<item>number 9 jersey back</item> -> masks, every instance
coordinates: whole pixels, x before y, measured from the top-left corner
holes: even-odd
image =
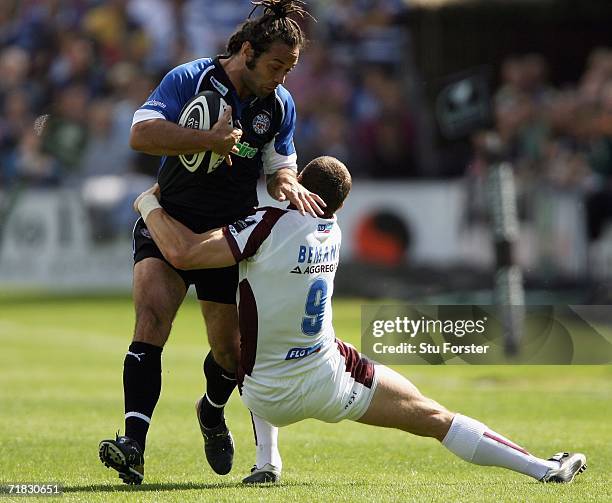
[[[291,209],[264,208],[246,218],[224,228],[225,236],[240,267],[239,290],[239,317],[241,336],[241,358],[238,375],[242,388],[242,399],[249,409],[272,424],[282,426],[310,417],[334,423],[344,419],[359,419],[368,408],[377,383],[374,364],[349,345],[336,339],[332,324],[332,306],[333,282],[339,259],[341,235],[336,219],[314,218]]]
[[[324,358],[328,349],[335,345],[331,301],[334,277],[338,264],[341,240],[341,231],[335,219],[314,218],[291,209],[261,208],[253,215],[224,228],[224,233],[239,264],[239,286],[238,291],[241,350],[240,375],[267,377],[296,375],[318,364],[314,360]]]

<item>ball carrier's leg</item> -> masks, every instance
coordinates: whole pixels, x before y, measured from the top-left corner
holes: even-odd
[[[240,335],[238,323],[238,315],[236,305],[204,301],[200,301],[201,309],[206,325],[208,340],[211,350],[205,358],[203,367],[206,380],[206,392],[205,399],[202,404],[201,422],[207,428],[213,428],[219,425],[223,420],[223,409],[237,384],[235,373],[240,355]]]
[[[200,427],[204,440],[204,449],[207,461],[213,470],[220,475],[224,475],[230,472],[233,465],[234,445],[232,436],[225,422],[224,413],[224,408],[230,396],[237,384],[235,373],[240,353],[240,340],[237,309],[235,304],[228,304],[206,301],[200,301],[201,309],[205,321],[208,339],[211,350],[205,358],[203,368],[206,381],[206,394],[196,403],[196,411]]]
[[[114,440],[105,440],[100,443],[100,458],[106,465],[116,469],[125,483],[140,483],[144,475],[144,452],[146,445],[146,438],[153,413],[161,392],[161,352],[168,338],[174,317],[185,296],[187,288],[184,282],[177,272],[160,259],[154,258],[146,258],[134,265],[133,296],[136,318],[133,340],[129,347],[124,360],[123,376],[125,415],[125,435]]]
[[[187,287],[177,272],[164,262],[155,258],[147,258],[134,265],[133,297],[136,317],[134,337],[125,358],[123,374],[126,421],[126,436],[138,441],[144,451],[149,422],[161,392],[161,353],[170,333],[173,321],[187,291]]]
[[[464,460],[478,465],[503,467],[529,476],[542,481],[569,482],[586,468],[586,458],[581,454],[573,454],[564,456],[556,455],[547,460],[535,457],[518,445],[474,419],[450,412],[434,401],[423,396],[413,384],[401,375],[386,367],[377,364],[376,369],[378,384],[369,409],[358,421],[367,424],[400,429],[416,435],[436,438],[449,450]]]

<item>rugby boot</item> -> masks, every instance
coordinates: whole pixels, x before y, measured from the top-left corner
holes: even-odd
[[[570,483],[574,480],[575,476],[585,471],[587,467],[585,455],[580,453],[558,453],[548,459],[551,461],[556,461],[560,463],[559,467],[555,469],[550,469],[544,476],[541,481],[546,483],[550,482],[555,483]]]
[[[99,455],[100,459],[104,465],[117,471],[124,483],[138,485],[142,483],[144,476],[144,458],[142,450],[137,442],[126,436],[120,436],[117,434],[115,440],[104,440],[99,443]]]
[[[204,450],[208,463],[216,474],[223,475],[228,474],[232,469],[234,453],[234,444],[232,435],[227,427],[224,418],[218,426],[211,428],[206,428],[202,423],[200,416],[202,401],[206,398],[202,397],[196,404],[196,413],[201,432],[204,439]]]
[[[276,483],[280,482],[281,472],[278,468],[267,462],[262,468],[258,468],[256,465],[252,467],[251,474],[242,480],[242,484],[255,484]]]

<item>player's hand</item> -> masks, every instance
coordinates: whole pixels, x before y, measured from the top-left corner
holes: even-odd
[[[210,131],[212,136],[211,142],[212,146],[211,150],[220,155],[224,156],[228,165],[231,166],[233,164],[229,153],[237,154],[239,151],[237,145],[243,133],[241,129],[237,128],[230,124],[232,120],[232,109],[228,106],[221,118],[217,122]]]
[[[327,206],[321,197],[316,194],[311,192],[300,184],[297,180],[288,180],[279,182],[272,193],[273,197],[279,201],[284,201],[289,200],[300,212],[303,216],[307,212],[314,217],[320,216],[324,214],[323,208]]]
[[[161,193],[159,184],[155,183],[152,187],[141,193],[136,199],[133,204],[133,208],[136,213],[140,215],[139,206],[140,201],[146,196],[151,195],[155,196],[159,200]]]

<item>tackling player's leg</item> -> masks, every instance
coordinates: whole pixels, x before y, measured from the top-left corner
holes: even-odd
[[[244,478],[242,483],[249,484],[276,483],[280,481],[282,466],[282,461],[278,447],[278,428],[251,412],[252,422],[256,446],[256,462],[251,471],[251,474]]]
[[[144,475],[144,453],[146,445],[146,437],[153,412],[161,393],[161,353],[169,335],[173,319],[186,293],[186,286],[182,278],[162,260],[155,258],[147,258],[135,264],[133,294],[136,316],[136,323],[134,337],[125,357],[123,374],[125,413],[125,436],[119,436],[115,439],[103,440],[99,446],[99,457],[104,464],[118,471],[122,479],[127,483],[141,483]]]
[[[401,375],[382,365],[376,365],[376,374],[378,383],[368,410],[358,421],[362,423],[400,429],[417,435],[437,438],[449,450],[466,461],[479,465],[503,467],[532,477],[543,482],[571,482],[575,476],[586,469],[586,457],[581,454],[560,453],[547,460],[535,457],[521,447],[474,419],[458,414],[453,414],[434,401],[423,396],[414,385]]]

